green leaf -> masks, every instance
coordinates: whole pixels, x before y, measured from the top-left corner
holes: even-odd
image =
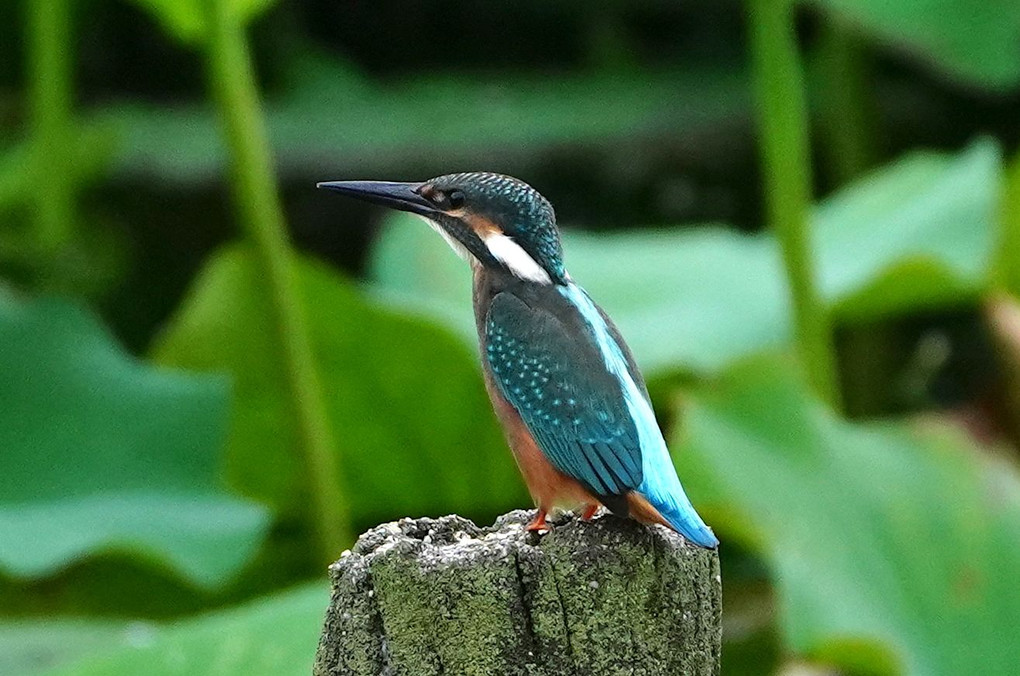
[[[51,292],[70,292],[77,296],[96,296],[109,287],[119,270],[124,248],[118,234],[103,224],[72,232],[73,238],[65,242],[56,254],[39,241],[39,233],[27,227],[31,219],[11,218],[14,227],[0,228],[0,264],[11,270],[26,272],[36,286]],[[36,190],[43,191],[49,178],[44,171],[40,172],[39,153],[35,152],[31,141],[26,140],[0,149],[0,216],[19,208],[31,208]],[[69,135],[69,147],[60,164],[61,169],[74,184],[80,187],[89,185],[107,170],[114,155],[115,139],[113,129],[106,123],[78,124]]]
[[[151,676],[187,675],[192,676],[289,676],[304,676],[310,673],[329,593],[326,582],[319,582],[229,609],[161,628],[131,645],[47,672],[53,676],[112,676],[144,674]]]
[[[79,124],[71,136],[71,146],[68,159],[70,164],[63,169],[72,173],[76,183],[87,184],[93,181],[108,168],[115,155],[115,137],[113,125],[106,123]],[[0,149],[0,211],[24,204],[30,201],[36,162],[30,141],[23,142]]]
[[[956,79],[994,89],[1008,89],[1020,83],[1020,5],[1013,0],[903,0],[896,2],[881,0],[819,0],[818,5],[835,16],[884,42],[915,56],[920,61],[930,63],[938,70]]]
[[[274,4],[275,0],[134,0],[134,2],[152,14],[162,25],[165,30],[181,42],[194,44],[204,40],[207,32],[204,3],[216,1],[225,2],[238,21],[244,24],[251,20],[267,8]]]
[[[813,230],[820,290],[839,321],[862,321],[922,307],[944,307],[975,301],[985,289],[993,250],[1000,161],[996,145],[982,140],[956,156],[922,153],[911,155],[851,185],[818,207]],[[642,366],[654,375],[685,368],[697,372],[713,372],[746,355],[785,344],[791,337],[787,288],[777,246],[771,235],[746,236],[717,226],[688,229],[654,230],[601,235],[565,230],[563,241],[567,268],[616,321]],[[437,319],[473,342],[469,274],[442,240],[417,220],[400,215],[392,218],[374,250],[370,267],[378,297],[393,305]]]
[[[4,148],[0,152],[0,209],[6,210],[24,203],[29,197],[32,178],[32,155],[30,146],[27,142]]]
[[[815,238],[821,290],[841,319],[869,320],[881,315],[971,302],[981,295],[989,282],[995,244],[1002,165],[998,148],[991,140],[980,140],[956,156],[921,151],[907,156],[895,164],[858,181],[821,204],[817,210]]]
[[[679,70],[645,73],[640,79],[624,75],[501,74],[498,78],[441,75],[417,75],[404,81],[373,84],[342,62],[301,55],[289,69],[288,86],[283,96],[267,98],[264,107],[276,165],[281,175],[318,175],[322,180],[350,175],[380,175],[406,165],[407,157],[426,157],[463,165],[482,163],[497,167],[569,145],[594,147],[669,136],[675,139],[678,129],[692,135],[721,120],[746,115],[749,109],[746,75],[737,70],[689,66]],[[205,105],[174,107],[133,102],[113,105],[95,112],[97,117],[118,127],[123,141],[117,169],[134,178],[180,182],[206,181],[225,172],[226,157],[217,116]],[[613,106],[592,105],[610,99]]]
[[[69,302],[50,299],[22,303],[0,294],[0,402],[0,543],[0,566],[14,576],[28,578],[49,575],[88,555],[109,551],[126,552],[169,567],[198,586],[219,586],[253,555],[268,523],[261,508],[225,495],[217,486],[216,463],[226,417],[226,383],[220,379],[153,370],[126,357],[91,315]]]
[[[112,646],[123,645],[127,646],[146,639],[155,630],[151,623],[88,619],[49,619],[45,620],[8,620],[0,623],[0,673],[30,676],[59,665],[67,663]]]
[[[800,655],[849,666],[864,657],[882,673],[952,674],[969,673],[1010,673],[1020,659],[1020,625],[1008,618],[1020,617],[1020,589],[1015,582],[1015,571],[1020,570],[1020,479],[1014,466],[986,455],[945,426],[932,421],[912,427],[895,423],[857,424],[842,421],[813,399],[792,362],[759,360],[739,366],[709,386],[694,391],[684,399],[682,433],[673,446],[680,472],[698,505],[721,534],[724,548],[729,535],[743,540],[768,560],[776,585],[781,624],[788,647]]]
[[[521,484],[485,396],[476,356],[441,330],[367,304],[350,284],[331,270],[308,259],[300,259],[297,268],[313,343],[340,454],[341,482],[358,524],[415,514],[437,514],[451,511],[489,515],[522,503]],[[189,297],[152,352],[160,363],[232,374],[235,386],[227,467],[228,480],[239,490],[290,514],[303,509],[305,473],[295,448],[296,427],[281,366],[281,339],[266,327],[271,311],[269,289],[251,250],[233,246],[218,253],[199,276]]]

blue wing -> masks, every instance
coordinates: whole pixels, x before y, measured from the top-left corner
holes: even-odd
[[[698,545],[712,547],[719,542],[697,514],[680,485],[637,369],[616,329],[580,288],[573,285],[524,285],[495,294],[485,317],[485,355],[497,387],[519,414],[547,458],[556,468],[579,481],[613,510],[625,504],[621,498],[632,490],[644,495],[673,526]]]
[[[486,355],[495,382],[504,396],[519,413],[542,450],[556,468],[579,481],[598,496],[623,495],[639,486],[642,479],[641,451],[637,431],[616,378],[606,369],[596,343],[585,338],[581,317],[572,318],[570,307],[548,294],[524,298],[505,290],[493,298],[486,317]]]

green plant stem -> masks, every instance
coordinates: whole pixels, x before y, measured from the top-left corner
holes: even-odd
[[[1004,385],[1004,400],[1011,433],[1015,444],[1020,442],[1020,339],[1017,307],[1020,297],[1020,151],[1006,165],[999,215],[1000,230],[995,263],[993,267],[991,284],[992,290],[985,302],[984,315],[991,334],[995,339],[995,345]]]
[[[810,381],[818,395],[835,407],[839,407],[839,392],[836,371],[836,362],[829,320],[816,289],[810,248],[808,219],[811,196],[811,167],[808,138],[808,118],[801,66],[799,60],[793,21],[793,6],[791,0],[749,0],[750,36],[753,69],[759,109],[759,130],[769,222],[780,244],[792,295],[797,345]]]
[[[72,49],[69,44],[71,29],[69,0],[27,0],[26,7],[28,62],[28,101],[33,164],[34,236],[41,254],[49,256],[70,238],[74,226],[75,173],[70,165],[71,120],[72,116]]]
[[[870,61],[861,46],[861,41],[857,34],[836,17],[831,17],[821,27],[818,61],[821,89],[821,126],[827,163],[836,185],[844,184],[855,178],[874,164],[876,151],[876,120],[871,89]]]
[[[816,59],[820,98],[819,105],[822,148],[831,185],[838,187],[849,183],[875,164],[877,152],[877,120],[871,83],[871,61],[857,32],[836,14],[826,17],[821,26]],[[872,324],[851,326],[844,333],[841,347],[848,364],[853,366],[844,372],[842,384],[845,412],[851,416],[877,415],[888,408],[888,377],[893,350],[889,328],[877,322]]]
[[[1000,216],[1001,227],[995,273],[995,284],[1002,289],[1011,292],[1015,297],[1020,297],[1020,152],[1007,164]]]
[[[296,278],[294,255],[287,238],[283,213],[276,186],[267,134],[259,103],[253,68],[243,27],[230,11],[228,0],[205,0],[209,30],[207,48],[208,75],[212,91],[218,105],[230,154],[233,193],[240,220],[262,261],[276,312],[276,322],[284,354],[285,365],[301,435],[301,445],[307,470],[321,555],[324,562],[333,562],[351,536],[347,508],[339,487],[338,457],[326,411],[323,393],[314,359],[300,290]]]

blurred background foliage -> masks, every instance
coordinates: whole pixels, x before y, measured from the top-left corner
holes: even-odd
[[[0,674],[308,674],[328,591],[324,568],[362,530],[386,519],[457,512],[483,523],[529,501],[485,398],[474,348],[467,269],[419,222],[317,193],[315,180],[359,177],[410,180],[458,170],[492,169],[526,178],[556,204],[570,271],[616,319],[644,368],[684,483],[723,541],[724,674],[1008,674],[1020,660],[1020,484],[1016,469],[1020,436],[1020,123],[1020,4],[1012,0],[821,0],[794,6],[782,0],[583,2],[354,2],[242,0],[19,0],[0,7]]]

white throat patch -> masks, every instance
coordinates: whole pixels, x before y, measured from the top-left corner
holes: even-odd
[[[518,278],[544,284],[550,284],[551,280],[548,273],[521,247],[509,237],[501,233],[492,233],[484,236],[483,241],[491,254],[505,265]]]
[[[502,233],[490,232],[481,238],[493,257],[501,262],[518,278],[544,284],[551,284],[551,279],[546,271],[521,247],[509,237]],[[418,216],[444,238],[451,248],[462,258],[476,264],[477,262],[467,249],[455,238],[436,222],[423,216]]]
[[[418,217],[430,226],[434,230],[442,236],[457,255],[466,260],[471,261],[473,258],[468,250],[457,240],[453,237],[435,221],[423,216],[418,215]]]

